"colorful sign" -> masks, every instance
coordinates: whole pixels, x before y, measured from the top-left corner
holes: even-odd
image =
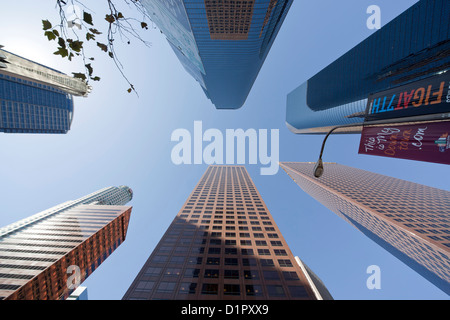
[[[387,126],[371,126],[363,128],[359,150],[359,154],[363,154],[388,157],[414,160],[446,164],[450,164],[450,121],[441,121],[439,122],[430,122],[418,124],[411,124]]]
[[[368,103],[366,111],[366,121],[370,121],[387,119],[391,119],[429,114],[450,113],[450,72],[432,77],[426,79],[385,91],[370,95],[368,99]]]

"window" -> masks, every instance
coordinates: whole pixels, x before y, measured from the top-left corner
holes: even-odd
[[[158,287],[157,292],[160,293],[170,293],[174,291],[176,283],[174,282],[161,282],[159,286]]]
[[[299,280],[299,278],[296,272],[284,271],[283,274],[284,278],[286,281]]]
[[[134,291],[145,292],[151,292],[155,284],[155,282],[153,281],[140,281]]]
[[[279,259],[278,262],[281,268],[282,267],[293,267],[292,262],[290,260],[284,259]]]
[[[220,258],[216,258],[208,257],[206,263],[208,265],[220,265]]]
[[[227,279],[239,279],[239,271],[237,270],[224,270],[224,278]]]
[[[242,261],[243,265],[246,266],[256,266],[257,264],[256,259],[252,258],[243,258]]]
[[[145,275],[150,276],[159,276],[161,274],[162,270],[162,268],[156,267],[150,267],[145,271]]]
[[[198,278],[200,271],[200,269],[189,268],[187,269],[186,269],[184,277],[187,278]]]
[[[267,290],[269,297],[285,297],[285,293],[283,287],[280,285],[269,285],[265,288],[267,288]]]
[[[178,277],[181,273],[181,268],[167,268],[164,273],[164,276],[167,277]]]
[[[280,280],[279,275],[277,271],[263,271],[263,278],[266,280]]]
[[[225,258],[225,265],[238,265],[238,259],[234,258]]]
[[[262,287],[258,285],[246,285],[246,292],[247,296],[262,296]]]
[[[268,249],[258,249],[258,254],[261,255],[270,255],[270,250]]]
[[[203,284],[201,293],[203,294],[212,295],[217,295],[218,293],[218,284],[212,284],[206,283],[208,284]]]
[[[210,249],[209,247],[208,254],[220,254],[221,252],[221,248],[214,247],[211,247]]]
[[[206,269],[205,272],[204,277],[207,278],[219,278],[219,270],[215,269]]]
[[[309,297],[309,296],[304,286],[289,286],[288,288],[290,293],[292,297],[297,298],[305,298]]]
[[[194,283],[184,282],[186,283],[181,283],[179,291],[179,294],[195,294],[197,285],[198,284]]]
[[[259,280],[259,276],[258,271],[254,270],[244,270],[244,279],[247,280]]]
[[[231,284],[225,284],[224,287],[224,295],[240,295],[240,287],[239,285]]]

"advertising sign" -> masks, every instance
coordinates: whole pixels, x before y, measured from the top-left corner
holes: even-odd
[[[438,122],[430,122],[418,124],[392,125],[363,127],[359,150],[359,154],[363,154],[387,157],[406,159],[445,164],[450,164],[450,121],[442,121]]]
[[[450,112],[450,71],[446,73],[415,82],[410,84],[370,95],[368,99],[368,103],[366,111],[366,121],[389,119],[431,114],[445,113]]]

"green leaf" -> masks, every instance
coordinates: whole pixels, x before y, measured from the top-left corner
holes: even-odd
[[[69,54],[67,49],[62,47],[58,47],[58,50],[55,52],[53,53],[56,55],[61,55],[62,58],[63,56],[63,58],[68,56]]]
[[[56,35],[52,32],[51,31],[47,31],[44,33],[45,37],[46,35],[49,41],[54,40],[56,39]]]
[[[129,93],[133,92],[132,91],[132,88],[130,88],[126,91]]]
[[[87,23],[91,25],[93,25],[92,15],[88,13],[83,11],[83,20]]]
[[[61,37],[58,38],[58,44],[61,46],[59,47],[66,48],[65,40]]]
[[[96,76],[95,77],[91,77],[92,80],[95,81],[100,81],[100,77]]]
[[[86,38],[88,41],[91,40],[95,40],[95,35],[91,33],[87,32],[89,33],[86,33]]]
[[[108,15],[108,13],[105,18],[106,21],[110,23],[113,23],[115,20],[114,16],[111,14]]]
[[[47,30],[52,28],[52,24],[47,20],[42,20],[43,26],[43,30]]]
[[[86,80],[86,75],[83,73],[73,73],[75,79],[76,78],[83,80]]]
[[[93,72],[93,69],[90,63],[88,64],[87,64],[84,66],[88,69],[89,75],[90,76],[91,76]]]
[[[103,34],[101,32],[96,29],[92,28],[89,28],[89,31],[94,34],[97,35]]]
[[[112,58],[114,58],[114,56],[112,52],[109,52],[109,56]]]
[[[53,34],[58,37],[59,37],[59,33],[55,28],[53,31],[52,29]]]
[[[83,42],[81,41],[75,40],[77,41],[72,41],[69,43],[69,47],[74,51],[76,52],[80,52],[83,47]]]
[[[108,46],[102,43],[97,42],[97,46],[102,50],[105,52],[109,51],[108,50],[107,47]]]

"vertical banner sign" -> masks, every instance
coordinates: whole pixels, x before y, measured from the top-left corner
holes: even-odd
[[[442,121],[438,122],[432,122],[415,124],[376,126],[369,126],[363,128],[360,144],[359,154],[363,154],[404,159],[414,160],[445,164],[450,164],[450,121]]]
[[[439,75],[435,76],[402,86],[369,95],[366,112],[365,121],[369,121],[391,119],[432,114],[446,113],[450,113],[450,71]]]

